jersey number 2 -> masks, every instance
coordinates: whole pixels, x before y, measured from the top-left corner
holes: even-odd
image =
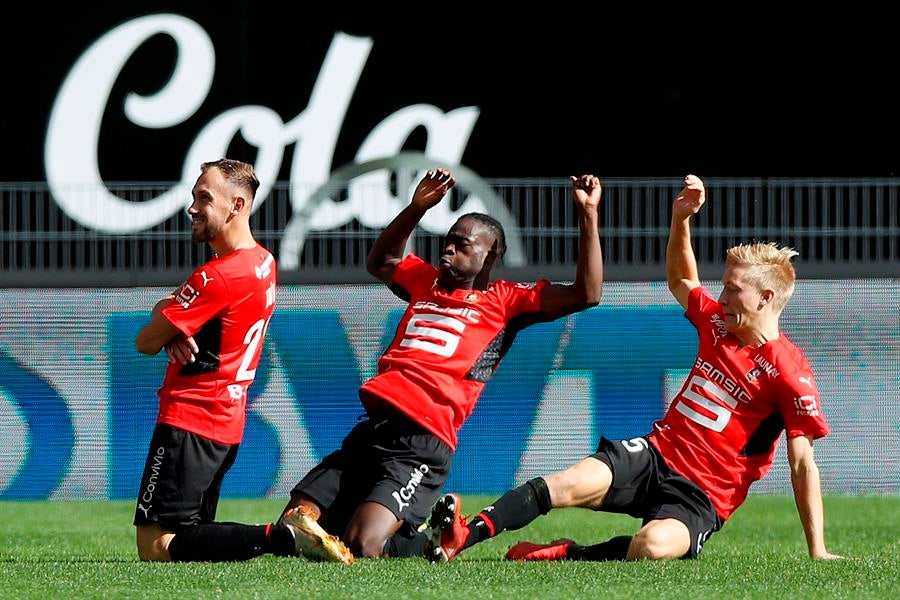
[[[255,378],[256,369],[249,368],[257,355],[257,351],[264,337],[268,323],[265,319],[260,319],[251,326],[245,335],[243,342],[246,346],[245,352],[234,381],[251,381]]]

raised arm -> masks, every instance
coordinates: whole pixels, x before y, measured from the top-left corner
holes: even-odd
[[[570,285],[555,284],[545,287],[542,296],[542,311],[553,318],[585,309],[599,304],[602,294],[603,274],[603,262],[599,234],[599,214],[598,209],[602,192],[601,182],[598,177],[591,175],[583,175],[579,177],[571,177],[574,198],[578,213],[579,235],[578,259],[574,283]]]
[[[690,291],[700,285],[696,259],[691,245],[690,226],[690,218],[697,213],[705,201],[705,190],[702,180],[693,175],[687,175],[684,180],[684,186],[673,202],[672,218],[666,256],[666,267],[668,286],[673,295],[682,307],[687,308]]]
[[[402,259],[408,239],[426,211],[439,203],[444,196],[455,184],[455,179],[449,170],[442,168],[436,168],[428,171],[416,188],[411,203],[400,212],[388,225],[376,240],[367,257],[367,271],[385,284],[390,284],[394,270]]]
[[[791,479],[797,508],[808,546],[809,557],[819,559],[830,559],[843,558],[827,552],[824,539],[824,515],[819,470],[814,459],[812,439],[806,436],[798,436],[788,440],[788,460],[790,465]]]

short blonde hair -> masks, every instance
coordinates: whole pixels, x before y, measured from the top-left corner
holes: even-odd
[[[791,247],[779,247],[775,242],[761,242],[749,244],[742,244],[728,249],[726,255],[726,267],[746,267],[743,277],[743,282],[753,285],[760,291],[767,289],[773,290],[775,294],[773,305],[776,314],[780,314],[793,294],[795,278],[795,272],[791,259],[800,254]]]

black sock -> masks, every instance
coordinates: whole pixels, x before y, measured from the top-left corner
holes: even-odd
[[[279,525],[280,521],[268,527],[268,536],[269,546],[268,551],[277,556],[295,556],[297,552],[295,545],[294,534],[284,525]]]
[[[384,548],[384,556],[401,558],[412,557],[420,557],[424,556],[425,546],[430,537],[425,533],[418,533],[411,537],[403,533],[397,533],[386,541]]]
[[[500,498],[491,506],[479,513],[469,524],[470,535],[463,547],[467,548],[472,545],[508,530],[517,530],[527,525],[540,516],[549,512],[552,507],[549,490],[543,478],[535,478],[508,492]]]
[[[573,560],[598,561],[625,560],[632,538],[631,536],[619,536],[599,544],[588,546],[573,545],[568,548],[567,553],[567,558]]]
[[[194,525],[176,534],[168,546],[170,556],[173,561],[207,561],[214,562],[247,560],[273,551],[273,542],[267,534],[268,525],[247,525],[235,523],[211,523]]]

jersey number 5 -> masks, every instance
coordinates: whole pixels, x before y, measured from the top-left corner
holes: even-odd
[[[459,344],[461,334],[465,328],[466,324],[452,317],[433,314],[412,315],[407,325],[404,338],[400,343],[401,347],[417,348],[446,358],[452,356]],[[430,326],[429,324],[437,324],[453,330],[459,333],[456,333]]]
[[[680,413],[702,426],[717,432],[723,431],[732,416],[732,410],[739,404],[733,397],[713,382],[694,374],[686,386],[675,408]],[[698,393],[695,389],[701,389],[725,403],[728,406],[723,406]],[[701,412],[690,406],[691,402],[705,412]]]

